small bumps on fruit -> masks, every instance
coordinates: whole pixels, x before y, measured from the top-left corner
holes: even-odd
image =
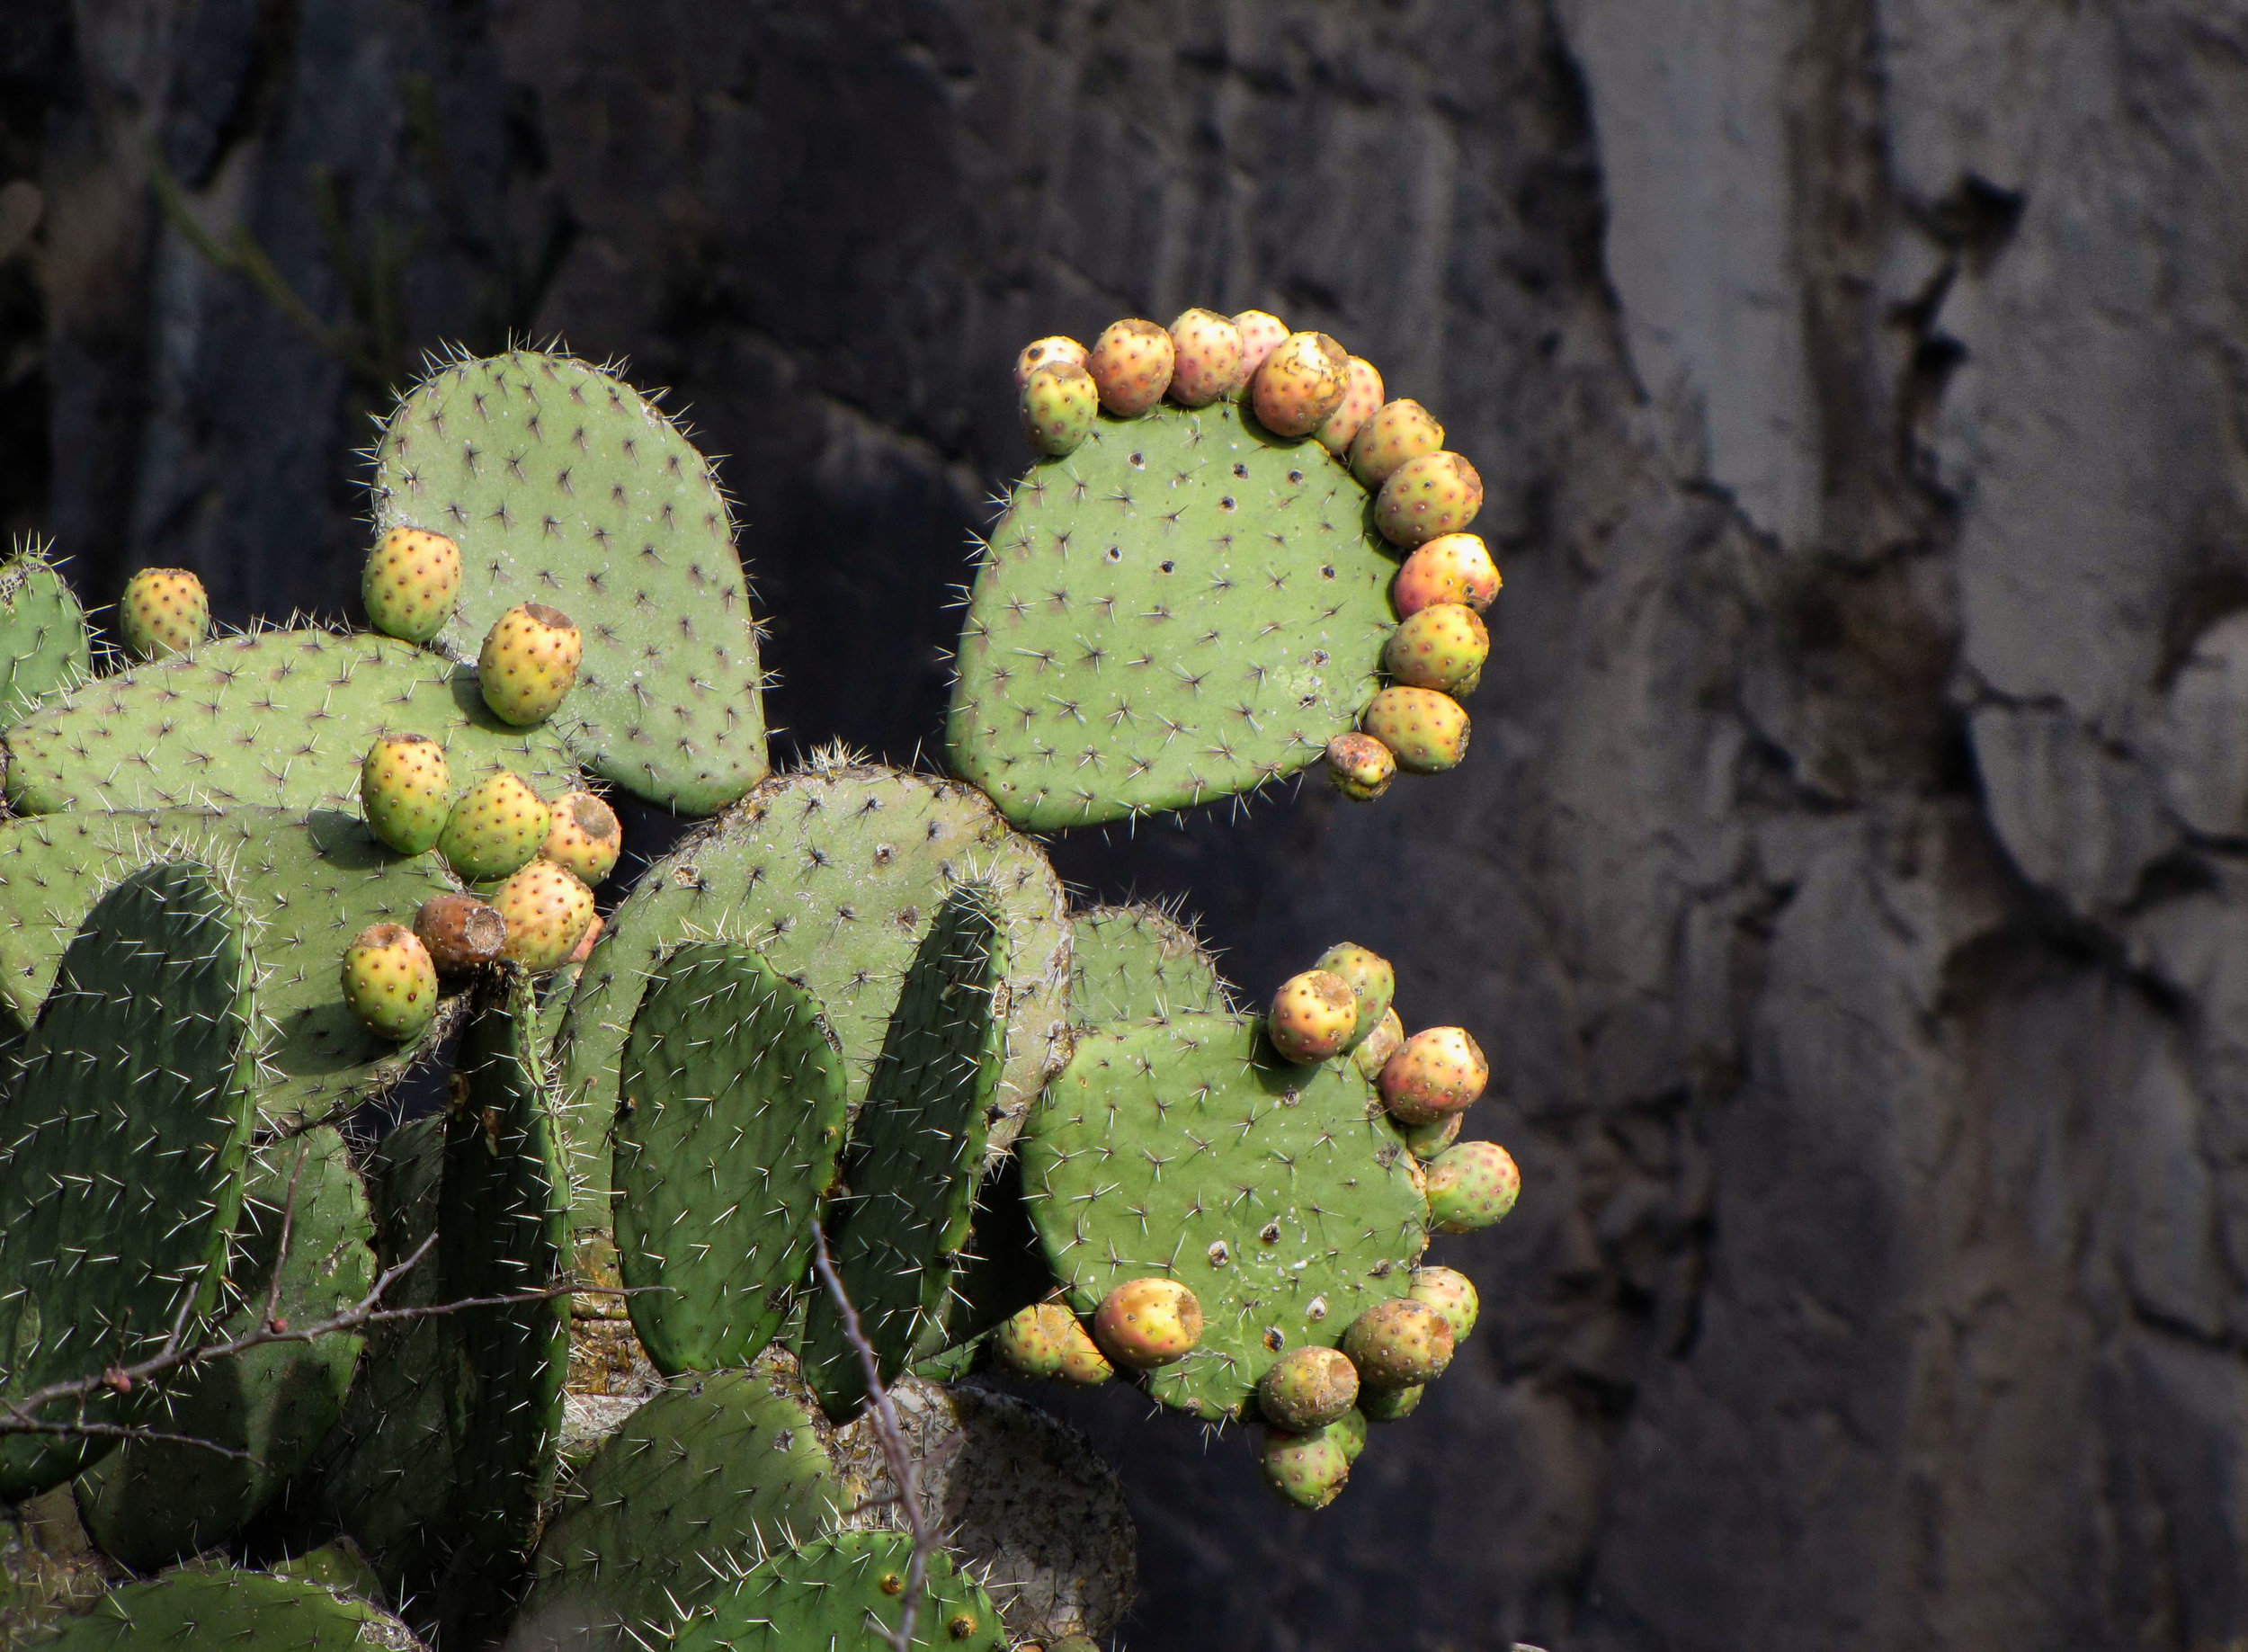
[[[1449,1267],[1431,1266],[1415,1269],[1408,1294],[1409,1299],[1421,1302],[1441,1314],[1450,1326],[1455,1348],[1472,1333],[1479,1317],[1479,1296],[1472,1281],[1464,1274]]]
[[[1267,1034],[1273,1047],[1286,1060],[1307,1065],[1324,1061],[1344,1051],[1354,1033],[1358,1017],[1358,999],[1348,981],[1317,968],[1291,977],[1275,992],[1267,1020]]]
[[[1417,1407],[1424,1393],[1424,1384],[1414,1384],[1402,1387],[1383,1389],[1369,1388],[1363,1390],[1359,1413],[1365,1421],[1372,1423],[1390,1423],[1402,1420]]]
[[[556,969],[566,963],[594,916],[594,898],[590,889],[567,870],[544,859],[534,859],[510,876],[496,892],[493,904],[505,924],[506,934],[501,956],[535,973]]]
[[[1444,441],[1444,428],[1416,400],[1403,398],[1384,404],[1366,421],[1351,445],[1350,462],[1354,474],[1369,488],[1380,488],[1393,472],[1413,459],[1440,451]]]
[[[1243,337],[1243,379],[1235,394],[1238,399],[1248,400],[1252,395],[1255,376],[1266,359],[1290,333],[1286,324],[1269,312],[1252,308],[1236,314],[1231,318]]]
[[[1073,1316],[1066,1316],[1067,1326],[1054,1329],[1061,1348],[1061,1360],[1057,1374],[1061,1380],[1080,1386],[1097,1386],[1113,1379],[1114,1368],[1084,1325]]]
[[[1173,400],[1186,407],[1200,407],[1234,393],[1248,377],[1244,367],[1244,344],[1240,328],[1229,317],[1204,308],[1189,308],[1176,318],[1169,330],[1174,347],[1174,362],[1168,393]]]
[[[1286,1501],[1306,1509],[1322,1509],[1334,1502],[1348,1481],[1351,1465],[1342,1441],[1325,1429],[1307,1434],[1273,1431],[1267,1433],[1260,1451],[1260,1470],[1266,1483]]]
[[[1089,353],[1080,342],[1066,335],[1050,335],[1033,342],[1020,353],[1015,365],[1014,380],[1018,391],[1025,387],[1032,374],[1039,369],[1066,366],[1083,369]]]
[[[1494,1143],[1478,1140],[1461,1143],[1438,1155],[1426,1169],[1426,1187],[1432,1219],[1439,1230],[1454,1233],[1472,1232],[1495,1224],[1511,1211],[1520,1193],[1520,1171],[1507,1150]]]
[[[1353,1408],[1327,1426],[1325,1433],[1341,1445],[1347,1461],[1354,1465],[1363,1450],[1368,1437],[1367,1418],[1360,1410]]]
[[[525,781],[510,771],[501,771],[486,778],[455,802],[436,844],[446,861],[465,881],[482,881],[506,877],[533,859],[550,830],[551,811]]]
[[[1408,1297],[1382,1302],[1360,1314],[1345,1333],[1342,1347],[1369,1390],[1391,1389],[1423,1384],[1441,1375],[1451,1359],[1454,1343],[1450,1324],[1437,1309]]]
[[[1407,1125],[1400,1123],[1396,1126],[1400,1138],[1415,1159],[1424,1164],[1432,1161],[1457,1140],[1464,1122],[1464,1112],[1452,1112],[1425,1123]]]
[[[1020,391],[1019,408],[1024,435],[1039,451],[1048,457],[1064,457],[1075,451],[1089,436],[1097,420],[1100,403],[1095,380],[1083,366],[1061,363],[1035,370]]]
[[[583,653],[583,637],[567,614],[543,603],[529,603],[507,610],[486,633],[478,657],[478,683],[486,706],[504,721],[520,728],[541,722],[558,709],[575,683]]]
[[[436,844],[450,811],[450,776],[442,745],[419,733],[385,736],[370,747],[362,764],[361,785],[361,809],[370,831],[383,844],[403,854],[420,854]]]
[[[1339,458],[1346,458],[1360,430],[1383,404],[1384,386],[1378,371],[1362,357],[1348,357],[1343,397],[1315,433],[1320,442]]]
[[[1402,1022],[1394,1006],[1385,1013],[1374,1029],[1352,1051],[1352,1058],[1361,1074],[1369,1080],[1375,1079],[1390,1057],[1402,1046],[1405,1039]]]
[[[416,913],[414,928],[441,976],[460,976],[497,960],[507,935],[505,921],[495,907],[478,897],[464,892],[449,892],[424,902]]]
[[[1059,1303],[1042,1303],[1024,1308],[998,1326],[994,1335],[994,1353],[1000,1362],[1016,1374],[1036,1380],[1052,1380],[1061,1377],[1066,1348],[1066,1331],[1077,1326],[1075,1317]]]
[[[1356,1369],[1341,1352],[1328,1347],[1305,1346],[1288,1351],[1264,1373],[1258,1385],[1258,1401],[1263,1414],[1276,1428],[1298,1434],[1326,1427],[1351,1409],[1359,1395],[1360,1379]]]
[[[379,924],[363,929],[346,950],[341,969],[343,997],[354,1016],[379,1035],[403,1043],[417,1037],[429,1026],[439,1005],[437,974],[429,952],[413,931],[396,924]]]
[[[1314,968],[1341,978],[1351,988],[1357,1008],[1356,1024],[1346,1048],[1354,1049],[1373,1034],[1389,1013],[1395,988],[1395,972],[1390,961],[1369,949],[1345,942],[1327,949]]]
[[[1479,1097],[1489,1079],[1489,1066],[1482,1049],[1471,1035],[1459,1027],[1436,1027],[1415,1033],[1385,1064],[1377,1081],[1384,1104],[1395,1119],[1406,1125],[1424,1124],[1465,1109]]]
[[[1409,616],[1387,640],[1383,662],[1394,680],[1402,685],[1449,692],[1462,690],[1478,679],[1491,646],[1488,632],[1481,618],[1472,609],[1459,603],[1434,603]]]
[[[362,574],[362,595],[372,626],[379,632],[411,642],[424,643],[436,636],[450,619],[462,581],[461,557],[456,542],[442,534],[410,527],[396,527],[384,534],[369,558]]]
[[[570,871],[589,887],[597,886],[608,877],[616,865],[621,848],[621,828],[614,810],[598,795],[584,790],[565,794],[552,805],[549,827],[539,851],[540,856]]]
[[[1482,508],[1484,491],[1480,476],[1467,460],[1456,453],[1439,451],[1411,459],[1391,472],[1382,485],[1374,507],[1375,526],[1391,543],[1408,549],[1467,528]]]
[[[1157,1276],[1128,1281],[1112,1290],[1102,1302],[1095,1316],[1094,1335],[1102,1349],[1116,1362],[1145,1371],[1169,1364],[1185,1356],[1200,1340],[1203,1326],[1202,1310],[1193,1292],[1182,1283]]]
[[[1392,595],[1398,615],[1407,619],[1433,604],[1441,603],[1462,603],[1480,613],[1487,609],[1502,586],[1501,576],[1482,538],[1470,532],[1441,534],[1419,546],[1407,556],[1392,585]]]
[[[1310,435],[1337,409],[1345,393],[1350,359],[1337,341],[1321,332],[1290,334],[1266,357],[1252,382],[1252,401],[1258,421],[1275,434],[1292,438]]]
[[[1085,363],[1098,390],[1101,406],[1117,417],[1132,418],[1146,414],[1162,399],[1173,376],[1174,348],[1170,333],[1151,321],[1131,317],[1111,324],[1099,337]]]
[[[1396,757],[1387,746],[1369,734],[1351,732],[1334,737],[1326,746],[1326,769],[1334,787],[1353,801],[1369,801],[1382,795],[1394,779],[1397,767]]]
[[[153,659],[186,652],[203,638],[210,626],[210,600],[199,578],[191,571],[175,568],[146,568],[134,575],[127,585],[119,604],[119,623],[128,648],[141,659]]]
[[[1375,694],[1361,719],[1361,729],[1391,751],[1400,767],[1416,773],[1439,773],[1457,766],[1466,755],[1471,733],[1468,716],[1458,701],[1440,692],[1406,686],[1390,686]]]

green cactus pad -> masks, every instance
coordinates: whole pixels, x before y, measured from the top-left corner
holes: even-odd
[[[1193,1290],[1204,1313],[1204,1335],[1187,1357],[1147,1374],[1147,1388],[1158,1400],[1209,1418],[1248,1415],[1258,1380],[1282,1351],[1309,1344],[1334,1346],[1360,1310],[1409,1291],[1411,1266],[1426,1245],[1426,1210],[1405,1152],[1381,1123],[1372,1087],[1347,1059],[1303,1067],[1277,1060],[1253,1019],[1190,1015],[1156,1027],[1086,1035],[1033,1114],[1021,1146],[1027,1201],[1045,1250],[1074,1309],[1089,1319],[1111,1288],[1135,1277],[1168,1276]]]
[[[728,1573],[830,1529],[841,1497],[808,1414],[753,1374],[729,1371],[682,1379],[637,1409],[589,1460],[540,1540],[524,1621],[589,1628],[588,1644],[658,1645],[678,1620],[712,1597]]]
[[[311,1582],[225,1567],[183,1569],[114,1590],[40,1646],[55,1652],[174,1652],[186,1648],[227,1648],[232,1652],[363,1652],[364,1648],[400,1646],[407,1639],[389,1614]]]
[[[1233,1007],[1215,962],[1189,925],[1157,906],[1135,905],[1093,907],[1073,915],[1070,1009],[1073,1024],[1084,1029],[1162,1019],[1179,1014],[1229,1013]]]
[[[992,1009],[1006,965],[1003,917],[995,892],[971,884],[950,894],[917,952],[852,1130],[834,1244],[836,1273],[858,1314],[883,1380],[942,1348],[983,1164],[990,1103],[1004,1054],[1004,1022]],[[848,1341],[833,1295],[822,1290],[812,1297],[804,1340],[806,1380],[831,1417],[854,1414],[866,1397],[863,1366]]]
[[[900,1531],[845,1532],[773,1555],[729,1581],[720,1594],[682,1624],[672,1644],[674,1652],[886,1652],[900,1621],[913,1539]],[[1008,1641],[996,1607],[980,1586],[939,1549],[929,1558],[924,1592],[917,1607],[913,1645],[974,1652],[998,1652]]]
[[[369,746],[382,733],[420,733],[443,744],[453,783],[464,789],[495,768],[513,769],[545,795],[559,795],[575,784],[576,770],[558,733],[548,728],[509,729],[483,707],[473,673],[392,638],[299,628],[215,638],[192,651],[94,681],[51,701],[6,732],[6,797],[18,813],[250,805],[304,811],[328,808],[357,814],[359,772]]]
[[[687,944],[659,966],[637,1014],[624,1059],[621,1109],[616,1126],[617,1237],[624,1285],[641,1292],[628,1299],[634,1326],[653,1363],[664,1372],[746,1366],[779,1330],[811,1252],[811,1234],[843,1142],[845,1109],[843,1067],[815,1001],[742,943]]]
[[[746,793],[768,771],[755,631],[727,504],[712,469],[669,418],[614,376],[567,357],[517,350],[501,357],[450,362],[413,390],[392,415],[379,443],[373,488],[376,534],[404,525],[446,534],[461,547],[463,584],[455,615],[438,642],[459,658],[475,659],[488,629],[513,605],[532,601],[559,608],[578,625],[584,648],[576,685],[555,719],[589,769],[648,801],[690,814],[710,813]]]
[[[0,730],[15,724],[47,696],[67,691],[91,677],[91,636],[81,605],[56,568],[35,551],[27,550],[0,564]]]
[[[1329,738],[1351,728],[1375,692],[1381,648],[1395,622],[1386,591],[1397,565],[1369,525],[1366,490],[1318,442],[1275,439],[1227,400],[1195,411],[1163,406],[1135,421],[1103,419],[1075,454],[1038,463],[1016,487],[983,558],[962,634],[947,738],[952,768],[988,793],[1012,823],[1041,832],[1214,800],[1273,781],[1318,761]]]
[[[64,956],[48,1006],[9,1080],[0,1158],[0,1398],[13,1398],[58,1381],[76,1380],[150,1356],[185,1312],[200,1314],[213,1298],[241,1196],[241,1172],[250,1132],[254,1068],[253,966],[241,919],[205,868],[184,862],[150,866],[127,879],[96,906]],[[20,1433],[0,1441],[0,1497],[16,1501],[64,1482],[112,1442]],[[118,1422],[120,1406],[94,1401],[85,1420]],[[44,1415],[66,1423],[80,1413],[57,1406]]]
[[[271,1344],[195,1368],[164,1391],[162,1428],[247,1455],[239,1458],[172,1441],[132,1441],[104,1459],[78,1481],[78,1503],[88,1531],[105,1552],[143,1572],[210,1549],[232,1537],[299,1470],[337,1419],[361,1353],[361,1337],[339,1332],[316,1341]],[[362,1299],[373,1283],[372,1230],[363,1192],[339,1132],[323,1128],[267,1146],[250,1164],[230,1273],[221,1299],[231,1310],[215,1335],[229,1339],[253,1333],[270,1312],[299,1327],[343,1311]],[[281,1250],[284,1222],[290,1233],[286,1255]],[[276,1264],[281,1274],[277,1298],[272,1289]]]

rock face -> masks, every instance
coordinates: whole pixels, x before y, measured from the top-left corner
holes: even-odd
[[[1475,1028],[1499,1076],[1474,1124],[1522,1160],[1522,1206],[1494,1235],[1440,1248],[1483,1292],[1484,1326],[1412,1421],[1378,1433],[1335,1509],[1305,1516],[1264,1502],[1248,1453],[1100,1396],[1071,1406],[1133,1495],[1147,1591],[1128,1636],[1153,1645],[1737,1648],[2223,1648],[2248,1627],[2248,397],[2247,25],[2218,3],[1962,5],[1944,0],[1128,0],[1098,8],[976,0],[746,6],[709,0],[138,0],[10,43],[0,64],[49,100],[38,230],[53,466],[46,528],[112,591],[141,564],[197,567],[224,613],[345,605],[361,543],[343,463],[382,378],[440,337],[557,333],[674,388],[726,463],[782,679],[773,721],[906,755],[936,728],[962,540],[1019,449],[1005,369],[1023,340],[1212,302],[1330,331],[1440,415],[1484,476],[1505,576],[1467,767],[1360,809],[1320,796],[1062,852],[1067,873],[1103,887],[1195,891],[1235,977],[1258,993],[1345,935],[1395,957],[1406,1022]],[[214,237],[246,225],[325,334],[319,343],[149,203],[146,139]]]

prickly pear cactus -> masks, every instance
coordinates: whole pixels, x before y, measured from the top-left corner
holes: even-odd
[[[46,697],[67,690],[92,675],[91,636],[82,607],[57,568],[35,549],[26,548],[0,565],[0,730],[16,723]]]
[[[680,1652],[788,1652],[816,1647],[833,1652],[879,1652],[890,1646],[900,1621],[913,1540],[903,1533],[844,1532],[779,1552],[728,1579],[722,1591],[682,1624],[672,1644]],[[930,1558],[925,1590],[917,1603],[914,1644],[960,1648],[965,1652],[1002,1652],[1007,1642],[998,1610],[977,1582],[957,1569],[941,1550]]]
[[[1180,1014],[1229,1013],[1233,1006],[1215,961],[1191,927],[1172,913],[1148,905],[1093,907],[1073,915],[1070,1005],[1072,1023],[1084,1029],[1164,1018]]]
[[[45,1644],[58,1652],[150,1652],[189,1646],[227,1646],[244,1652],[361,1652],[372,1648],[409,1648],[418,1645],[388,1613],[312,1582],[220,1567],[182,1570],[115,1589]]]

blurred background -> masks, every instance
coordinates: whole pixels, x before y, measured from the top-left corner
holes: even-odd
[[[1495,1057],[1479,1125],[1521,1159],[1527,1192],[1504,1227],[1434,1255],[1475,1274],[1486,1326],[1325,1514],[1283,1510],[1258,1487],[1250,1451],[1114,1391],[1058,1401],[1125,1476],[1140,1524],[1144,1595],[1129,1645],[1250,1652],[1924,1648],[2236,1649],[2248,1643],[2248,11],[2215,0],[0,0],[0,530],[49,538],[94,602],[147,564],[198,570],[220,616],[354,613],[370,419],[436,346],[555,336],[669,393],[722,462],[771,641],[784,753],[838,737],[897,762],[932,761],[968,539],[1023,451],[1007,369],[1027,339],[1206,304],[1328,330],[1435,411],[1490,487],[1483,522],[1506,574],[1466,767],[1355,808],[1318,790],[1057,846],[1064,873],[1093,895],[1184,896],[1253,995],[1346,936],[1396,957],[1407,1022],[1464,1022]]]

